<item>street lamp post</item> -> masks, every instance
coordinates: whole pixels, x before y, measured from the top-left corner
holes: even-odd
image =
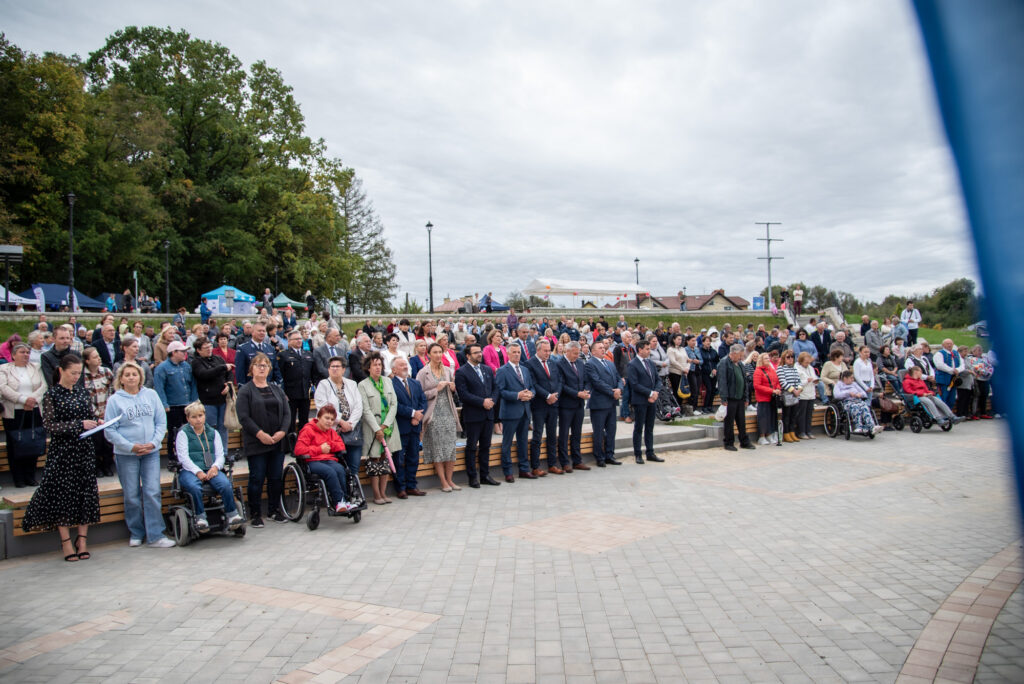
[[[274,264],[275,282],[275,294],[279,292],[278,277],[279,268],[278,264]]]
[[[640,258],[636,257],[634,258],[634,262],[636,269],[636,284],[639,285],[639,259]]]
[[[429,220],[425,226],[428,233],[428,263],[429,285],[429,309],[430,313],[434,313],[433,287],[432,270],[432,251],[431,236],[433,225]]]
[[[76,196],[73,192],[69,192],[66,196],[69,206],[69,274],[68,278],[69,282],[68,297],[68,307],[70,312],[74,313],[74,263],[73,259],[74,247],[73,218],[73,212]]]
[[[165,311],[169,313],[170,309],[169,280],[169,251],[170,243],[169,239],[164,241],[165,253]]]

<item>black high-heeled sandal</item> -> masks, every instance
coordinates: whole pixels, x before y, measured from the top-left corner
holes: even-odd
[[[78,560],[87,560],[91,558],[91,553],[88,551],[82,551],[77,553]],[[78,535],[75,540],[74,547],[77,552],[78,550],[78,543],[79,539],[87,539],[87,535]]]
[[[64,562],[77,562],[79,559],[79,554],[77,553],[77,549],[74,544],[72,548],[76,548],[76,553],[69,554],[64,556]],[[61,537],[61,550],[63,550],[63,543],[71,543],[71,539],[70,536],[66,538]]]

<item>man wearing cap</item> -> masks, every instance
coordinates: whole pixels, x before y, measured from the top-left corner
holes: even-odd
[[[174,461],[173,452],[178,429],[186,423],[185,406],[198,399],[197,387],[193,377],[190,364],[185,362],[187,357],[187,349],[184,343],[174,340],[167,345],[168,358],[158,365],[154,373],[154,387],[167,413],[167,444],[169,463]]]

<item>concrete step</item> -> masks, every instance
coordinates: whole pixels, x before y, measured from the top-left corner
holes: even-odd
[[[705,430],[701,427],[662,425],[655,424],[654,441],[655,445],[691,442],[705,438]],[[616,432],[616,449],[632,448],[632,441],[633,425],[619,422]]]

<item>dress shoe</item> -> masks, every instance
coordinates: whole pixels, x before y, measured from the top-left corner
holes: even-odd
[[[528,471],[521,471],[520,474],[520,478],[525,479],[538,479],[538,476],[532,472]]]
[[[753,450],[757,448],[752,444],[748,443],[748,444],[741,445],[742,450],[743,449],[748,449]]]
[[[574,469],[584,471],[589,470],[592,468],[584,463],[580,463],[573,466]]]
[[[557,466],[552,466],[554,467],[549,468],[548,472],[558,475],[563,474],[565,471],[561,468]]]
[[[474,478],[469,481],[469,486],[472,488],[480,488],[480,482],[479,480]]]
[[[725,444],[724,449],[728,451],[738,451],[737,447],[734,445],[726,445]]]
[[[500,482],[499,482],[489,475],[485,475],[481,480],[481,483],[484,484],[494,486],[500,486]]]
[[[656,455],[649,455],[648,457],[647,455],[647,460],[653,462],[664,462],[664,459]]]
[[[644,462],[644,458],[643,460],[642,456],[635,456],[635,462],[638,464],[643,464]]]
[[[413,489],[409,490],[405,490],[408,496],[415,496],[420,497],[426,495],[426,492],[418,489]]]
[[[403,500],[408,498],[408,496],[406,492],[401,490],[396,493],[396,497],[399,499]]]
[[[505,478],[505,482],[508,483],[513,483],[516,481],[515,480],[514,476],[510,475],[506,475]]]
[[[605,462],[608,464],[613,465],[621,465],[622,463],[621,461],[617,460],[614,458],[606,458]]]
[[[548,472],[542,469],[536,469],[532,471],[532,474],[539,478],[540,477],[545,477],[547,473]]]
[[[600,468],[605,468],[606,466],[605,462],[601,461],[596,463],[596,466]]]

